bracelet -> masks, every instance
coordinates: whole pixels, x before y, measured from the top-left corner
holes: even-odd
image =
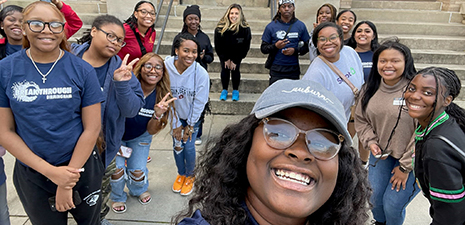
[[[406,169],[402,166],[399,166],[399,170],[403,173],[408,173]]]
[[[156,113],[154,113],[152,119],[160,121],[161,119],[164,115],[162,112],[162,114],[159,118],[158,116],[157,118]]]

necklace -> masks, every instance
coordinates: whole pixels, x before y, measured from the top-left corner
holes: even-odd
[[[58,57],[55,61],[52,66],[46,74],[43,74],[38,68],[35,62],[34,61],[30,51],[30,47],[28,50],[28,51],[30,59],[38,73],[42,76],[42,78],[44,84],[47,79],[46,77],[48,76],[53,69],[56,64],[62,55],[63,51],[60,49],[59,48],[60,52],[60,53]]]

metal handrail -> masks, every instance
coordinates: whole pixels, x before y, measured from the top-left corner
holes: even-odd
[[[276,0],[269,0],[268,5],[270,8],[271,19],[273,19],[276,14],[277,11],[276,6]]]
[[[154,53],[158,54],[160,46],[161,46],[161,42],[163,38],[164,32],[166,28],[166,26],[173,2],[173,0],[170,0],[167,11],[164,22],[162,26],[162,28],[160,32],[160,37],[157,43],[157,47],[156,48],[154,51]],[[158,19],[159,13],[164,0],[160,0],[160,3],[158,7],[158,11],[155,23],[155,25]]]

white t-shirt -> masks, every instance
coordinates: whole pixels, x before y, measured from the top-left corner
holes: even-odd
[[[350,119],[350,108],[355,102],[353,93],[349,86],[327,65],[321,59],[317,57],[312,62],[302,79],[315,81],[321,84],[328,90],[335,94],[336,97],[340,100],[344,107],[347,121]],[[339,60],[333,63],[352,83],[356,87],[360,90],[362,85],[364,84],[364,78],[362,62],[355,50],[345,45],[340,52],[340,56]]]

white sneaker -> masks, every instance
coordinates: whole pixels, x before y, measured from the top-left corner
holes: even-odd
[[[198,137],[195,141],[195,145],[201,145],[202,144],[202,140],[199,138]]]

